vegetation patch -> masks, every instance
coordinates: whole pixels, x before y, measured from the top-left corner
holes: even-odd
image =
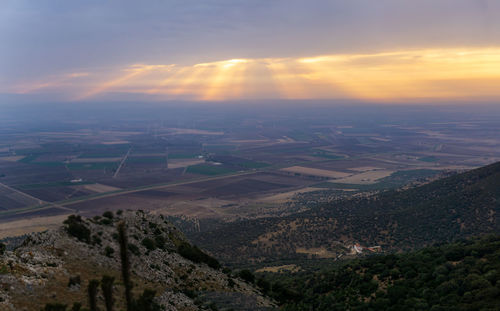
[[[206,175],[214,175],[225,174],[233,172],[233,170],[220,166],[215,165],[199,164],[200,165],[189,166],[187,169],[187,173]]]

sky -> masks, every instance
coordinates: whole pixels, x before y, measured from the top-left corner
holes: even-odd
[[[134,1],[2,0],[0,4],[0,94],[38,101],[80,102],[112,100],[164,101],[168,100],[221,101],[284,99],[359,100],[369,102],[405,102],[498,101],[500,95],[500,0],[280,0],[178,0]]]

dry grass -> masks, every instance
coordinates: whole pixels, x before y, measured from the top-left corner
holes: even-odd
[[[206,161],[203,159],[174,159],[170,160],[169,158],[168,163],[168,168],[170,169],[174,169],[178,168],[187,167],[193,165],[204,163]]]
[[[111,157],[107,158],[77,158],[72,160],[71,162],[74,163],[101,163],[114,162],[118,162],[122,160],[122,157]]]
[[[48,229],[55,228],[61,226],[62,222],[66,219],[68,215],[51,216],[35,218],[23,220],[19,220],[3,223],[0,224],[0,238],[10,237],[14,236],[18,236],[34,232],[39,232],[44,231]]]
[[[320,169],[306,167],[298,166],[293,166],[287,168],[281,169],[284,171],[295,173],[303,175],[315,176],[333,178],[342,178],[346,177],[350,175],[349,173],[335,171]]]
[[[377,182],[379,179],[390,176],[395,171],[391,170],[374,170],[372,171],[368,171],[358,174],[353,175],[345,178],[337,179],[336,178],[335,183],[359,184],[371,184]]]
[[[333,252],[328,251],[326,248],[297,248],[295,253],[303,254],[312,255],[316,256],[320,258],[336,258],[337,254]]]
[[[121,189],[116,187],[100,184],[90,184],[88,185],[84,185],[83,187],[84,189],[99,193],[109,192],[114,191],[121,190]]]
[[[17,162],[17,161],[22,159],[26,156],[8,156],[6,157],[0,157],[0,161]]]
[[[261,269],[256,270],[256,272],[265,272],[276,273],[291,272],[293,273],[298,272],[302,269],[300,267],[294,264],[290,264],[288,265],[274,266],[259,268]]]

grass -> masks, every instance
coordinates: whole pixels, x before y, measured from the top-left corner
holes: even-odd
[[[196,158],[201,154],[197,153],[169,153],[168,158],[171,159],[185,159]]]
[[[355,189],[361,191],[368,191],[381,190],[400,187],[411,182],[419,179],[426,178],[430,177],[439,173],[440,172],[436,170],[420,169],[415,170],[399,171],[395,172],[389,176],[381,179],[376,183],[372,184],[351,184],[328,182],[324,182],[313,185],[314,187],[323,188],[348,189]]]
[[[125,155],[126,151],[120,151],[116,150],[118,151],[100,152],[85,152],[80,155],[79,158],[110,158],[121,157]]]
[[[425,156],[427,157],[422,157],[418,159],[419,161],[428,162],[434,162],[438,161],[438,158],[433,156]]]
[[[203,164],[198,165],[189,166],[186,172],[188,173],[206,175],[214,175],[225,174],[233,172],[233,170],[220,166],[211,165]]]
[[[311,155],[316,157],[320,157],[334,160],[346,158],[344,156],[338,155],[322,150],[317,149],[313,149]]]
[[[98,162],[94,163],[69,163],[68,165],[68,169],[73,170],[86,170],[107,169],[116,169],[118,166],[118,162]]]
[[[160,156],[158,157],[128,157],[127,160],[128,163],[166,163],[167,160],[166,157]]]
[[[263,162],[248,161],[244,161],[246,162],[242,162],[238,163],[238,166],[245,168],[251,169],[254,168],[261,168],[266,167],[271,165]]]
[[[45,183],[27,184],[19,186],[16,188],[25,190],[28,189],[35,189],[52,187],[69,186],[83,185],[94,184],[93,182],[84,181],[80,182],[71,182],[65,181],[63,182],[53,182]]]
[[[19,160],[18,161],[18,162],[25,163],[30,163],[38,158],[38,154],[31,154]]]

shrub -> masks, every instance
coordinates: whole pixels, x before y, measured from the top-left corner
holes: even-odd
[[[137,256],[140,256],[140,251],[138,247],[134,244],[132,243],[128,243],[127,247],[128,249],[133,254]]]
[[[45,311],[66,311],[67,307],[66,305],[57,303],[47,303],[43,309],[40,310]]]
[[[135,306],[134,310],[153,311],[161,311],[162,309],[160,305],[154,302],[155,292],[155,291],[147,289],[145,289],[143,293],[135,302]]]
[[[102,243],[102,239],[97,235],[93,235],[92,238],[92,244],[95,245],[101,245]]]
[[[255,279],[255,277],[252,272],[246,269],[242,270],[238,273],[239,277],[248,283],[254,283]]]
[[[178,247],[178,253],[185,258],[190,260],[196,263],[206,263],[210,267],[218,270],[221,266],[219,262],[214,258],[206,254],[200,250],[197,246],[193,246],[186,242],[181,242]]]
[[[70,277],[68,283],[68,287],[70,287],[76,285],[80,285],[81,283],[81,279],[80,275],[78,275]]]
[[[108,219],[113,219],[114,216],[112,212],[111,211],[107,211],[103,213],[103,217],[104,217]]]
[[[105,256],[112,258],[113,257],[114,249],[112,247],[108,246],[105,249]]]
[[[6,249],[6,245],[5,244],[0,242],[0,255],[3,255],[4,254]]]
[[[149,250],[151,251],[157,248],[156,247],[155,241],[149,238],[144,238],[141,243],[141,244]]]
[[[67,233],[74,237],[83,242],[90,243],[90,238],[91,232],[89,228],[85,225],[81,217],[82,216],[70,215],[64,222]]]
[[[157,247],[164,250],[165,249],[165,245],[166,241],[164,237],[161,235],[156,235],[155,238],[155,243]]]

